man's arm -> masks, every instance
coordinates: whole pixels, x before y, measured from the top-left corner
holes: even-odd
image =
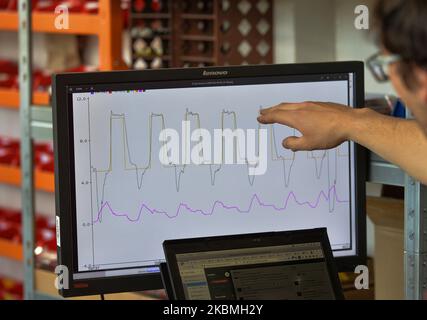
[[[423,131],[415,121],[398,119],[382,115],[369,109],[353,109],[346,106],[328,103],[321,103],[308,102],[299,104],[284,104],[262,111],[258,119],[260,123],[267,124],[279,123],[296,129],[302,133],[303,137],[289,137],[283,142],[284,147],[296,151],[331,149],[348,140],[352,140],[366,147],[385,159],[399,166],[413,177],[427,184],[427,139]]]

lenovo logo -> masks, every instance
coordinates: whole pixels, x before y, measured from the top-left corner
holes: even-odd
[[[206,71],[206,69],[203,73],[203,76],[227,76],[229,73],[229,71]]]

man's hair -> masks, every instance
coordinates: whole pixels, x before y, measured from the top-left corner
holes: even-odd
[[[427,70],[427,0],[378,0],[375,10],[375,21],[376,31],[379,37],[379,41],[383,47],[391,53],[400,55],[402,59],[399,67],[399,71],[406,85],[410,88],[416,87],[417,83],[414,74],[414,67],[417,66]]]

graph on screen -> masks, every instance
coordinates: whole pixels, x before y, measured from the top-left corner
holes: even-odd
[[[137,267],[154,265],[163,259],[162,244],[164,240],[234,234],[328,227],[331,243],[337,254],[354,249],[354,243],[351,179],[352,165],[351,160],[352,144],[346,143],[333,150],[295,153],[282,147],[283,138],[300,135],[295,129],[277,125],[260,126],[257,121],[259,110],[282,102],[329,101],[349,105],[348,81],[329,81],[259,85],[227,86],[73,93],[74,144],[78,259],[80,271],[87,271]],[[208,160],[216,150],[202,150],[203,163],[195,165],[188,161],[186,151],[195,145],[187,145],[188,127],[183,126],[184,120],[192,130],[203,129],[212,132],[219,129],[267,130],[267,169],[264,175],[249,175],[249,164],[216,164]],[[165,165],[159,159],[164,143],[159,140],[160,132],[170,128],[175,129],[182,140],[179,157],[183,164],[172,163]],[[237,158],[245,158],[237,142],[233,151]],[[258,138],[256,150],[260,150]]]

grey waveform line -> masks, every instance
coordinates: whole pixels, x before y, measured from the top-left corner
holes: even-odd
[[[316,178],[319,180],[321,177],[325,159],[327,158],[327,153],[328,155],[329,151],[324,151],[323,155],[320,157],[318,157],[314,156],[314,152],[311,152],[312,157],[311,155],[310,157],[308,153],[308,158],[313,160],[315,162]],[[318,162],[318,161],[320,158],[320,166]]]
[[[174,165],[175,169],[175,184],[177,192],[181,191],[180,190],[181,184],[181,179],[187,169],[187,165],[180,166]],[[221,130],[225,130],[225,116],[230,116],[231,114],[234,118],[233,127],[232,129],[237,130],[238,128],[237,120],[237,116],[235,112],[223,110],[221,114]],[[216,181],[216,177],[222,169],[223,167],[222,165],[215,165],[209,164],[210,177],[211,185],[215,187]],[[202,129],[201,120],[200,114],[191,111],[187,108],[184,120],[188,121],[190,117],[195,117],[197,122],[197,129]],[[240,148],[237,143],[236,150],[238,155],[241,160],[245,160],[247,166],[248,172],[248,180],[250,185],[253,186],[255,177],[249,175],[249,167],[250,165],[247,158],[242,158]],[[224,161],[225,147],[223,143],[222,147],[223,163]],[[202,148],[202,157],[204,157],[204,152]],[[212,168],[216,166],[219,168],[214,169]],[[184,140],[187,142],[187,139]]]
[[[161,118],[161,129],[164,130],[166,128],[164,115],[152,113],[149,120],[149,156],[148,163],[145,167],[140,167],[132,161],[126,118],[125,114],[115,114],[111,111],[109,133],[110,137],[109,164],[109,168],[104,170],[98,170],[94,168],[96,192],[98,209],[103,205],[105,197],[105,190],[109,176],[112,171],[112,162],[113,120],[118,120],[122,121],[123,137],[124,157],[125,171],[135,171],[137,186],[140,191],[143,186],[143,181],[146,174],[151,167],[152,163],[153,133],[153,119],[157,118]],[[291,159],[279,156],[276,141],[276,136],[274,126],[271,126],[272,142],[272,155],[273,161],[282,161],[283,165],[284,179],[285,188],[289,186],[293,167],[296,160],[294,152]],[[316,178],[320,179],[322,174],[324,162],[328,157],[326,150],[321,158],[307,155],[307,157],[315,161]],[[187,165],[180,166],[176,165],[171,165],[175,171],[175,186],[178,193],[180,191],[181,181],[182,177],[185,173]],[[221,113],[221,129],[225,130],[225,117],[230,115],[233,119],[233,129],[236,130],[238,128],[236,112],[224,110]],[[209,164],[211,185],[215,185],[217,176],[224,166],[216,165],[219,167],[214,169],[215,165]],[[190,117],[196,117],[197,121],[197,128],[201,130],[201,123],[200,114],[192,112],[187,109],[184,118],[187,122]],[[101,191],[101,201],[99,201],[99,189],[98,174],[104,174]],[[241,156],[241,151],[237,143],[237,153],[240,160],[245,160],[249,172],[250,163],[247,159]],[[255,176],[248,175],[248,182],[253,187],[255,180]],[[286,161],[292,161],[288,171],[286,167]],[[222,154],[224,158],[224,144]],[[317,159],[321,159],[319,166]],[[128,163],[132,168],[127,168]],[[257,129],[260,130],[260,124]]]
[[[153,119],[157,118],[161,118],[161,128],[162,130],[166,129],[164,114],[156,114],[152,113],[149,120],[149,146],[148,153],[149,157],[147,166],[140,167],[135,163],[132,160],[130,149],[128,132],[125,114],[115,114],[111,111],[109,133],[110,138],[109,157],[109,167],[103,170],[93,169],[93,173],[95,174],[95,181],[98,210],[104,203],[107,181],[112,171],[112,162],[113,148],[112,144],[113,138],[113,120],[120,120],[122,123],[122,134],[124,153],[124,159],[125,171],[135,171],[138,191],[142,189],[144,177],[152,165],[153,133]],[[175,171],[175,186],[178,193],[180,191],[181,179],[186,170],[187,165],[177,166],[179,165],[171,165]],[[223,131],[225,128],[225,115],[232,115],[234,118],[233,129],[236,130],[238,128],[237,123],[237,116],[235,112],[223,111],[221,115],[221,127]],[[200,114],[191,112],[187,108],[184,120],[188,121],[190,116],[197,118],[197,128],[201,130],[201,125]],[[222,167],[221,165],[214,172],[212,168],[215,165],[210,165],[211,184],[215,185],[217,174],[221,171]],[[245,158],[248,171],[248,182],[252,187],[256,178],[249,175],[249,168],[250,164],[246,158]],[[101,193],[101,201],[99,201],[99,188],[98,175],[103,174]],[[242,160],[241,151],[237,144],[237,152]],[[132,168],[127,168],[128,163]],[[224,145],[223,147],[223,157],[224,155]]]
[[[283,175],[285,187],[288,188],[290,184],[290,179],[292,172],[293,167],[296,160],[296,153],[292,151],[292,156],[290,159],[283,156],[280,156],[278,151],[276,135],[274,125],[272,125],[271,128],[271,144],[272,160],[275,161],[281,161],[283,165]],[[286,165],[287,161],[291,161],[289,171],[287,170]],[[294,136],[296,132],[294,128]]]

